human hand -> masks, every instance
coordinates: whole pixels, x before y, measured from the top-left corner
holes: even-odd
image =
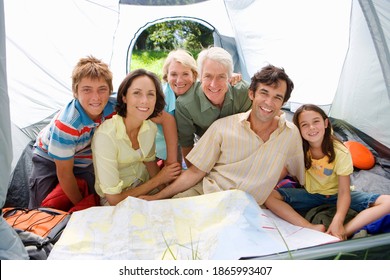
[[[330,224],[326,233],[334,236],[342,240],[346,240],[347,238],[344,227],[341,223],[336,223],[332,221],[332,223]]]
[[[242,75],[238,73],[233,73],[231,78],[229,79],[229,83],[233,86],[235,85],[242,80]]]
[[[170,164],[163,167],[158,174],[159,177],[160,175],[161,180],[161,184],[163,184],[168,183],[174,180],[181,174],[182,168],[181,164],[177,162]]]
[[[142,195],[137,198],[145,200],[149,201],[158,200],[157,196],[155,195]]]

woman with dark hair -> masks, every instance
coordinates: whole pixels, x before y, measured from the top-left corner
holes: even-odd
[[[170,164],[160,170],[155,161],[155,138],[157,130],[156,125],[151,119],[159,116],[165,105],[164,96],[159,79],[155,74],[143,69],[138,69],[129,73],[119,86],[116,109],[117,115],[103,123],[96,132],[92,141],[93,160],[95,171],[95,190],[101,198],[101,205],[115,205],[129,196],[136,197],[158,191],[168,183],[175,179],[181,172],[181,167],[179,163]]]

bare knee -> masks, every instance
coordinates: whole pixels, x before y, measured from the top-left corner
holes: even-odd
[[[382,205],[387,208],[389,212],[390,210],[390,195],[380,195],[372,206],[375,206]]]

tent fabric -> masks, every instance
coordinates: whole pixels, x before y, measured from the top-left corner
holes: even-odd
[[[388,81],[390,77],[389,65],[390,65],[389,51],[390,35],[390,19],[388,16],[390,13],[390,5],[384,1],[353,1],[351,16],[350,33],[350,40],[348,50],[340,77],[340,80],[330,113],[332,117],[344,120],[374,138],[385,146],[390,147],[390,131],[389,127],[390,113],[390,90]]]
[[[388,48],[389,34],[389,6],[381,1],[336,0],[330,1],[246,0],[242,1],[228,0],[211,0],[185,6],[150,6],[122,4],[117,0],[83,1],[17,0],[4,0],[5,12],[7,56],[13,63],[7,65],[9,95],[12,127],[23,130],[37,124],[57,111],[72,98],[70,77],[72,69],[80,57],[92,54],[108,63],[114,74],[114,90],[131,67],[131,53],[136,40],[143,30],[154,23],[181,18],[196,21],[214,30],[215,44],[227,49],[235,59],[235,71],[243,73],[243,78],[247,80],[266,63],[284,67],[295,83],[295,89],[287,106],[293,111],[303,103],[313,103],[320,105],[336,118],[344,119],[386,146],[390,146],[390,131],[386,122],[389,118],[389,52]],[[25,145],[17,145],[13,148],[16,156],[20,155]],[[377,110],[365,110],[367,105]],[[20,24],[21,17],[26,24]],[[13,167],[18,162],[14,158]]]
[[[347,141],[356,141],[362,144],[372,152],[375,158],[376,163],[374,167],[368,170],[361,170],[356,168],[351,176],[351,183],[356,191],[372,192],[382,194],[390,194],[389,185],[390,187],[390,150],[372,138],[343,120],[331,118],[330,119],[336,136],[344,142]]]
[[[12,137],[10,132],[11,130],[9,99],[7,85],[6,57],[6,46],[4,40],[0,40],[0,140],[1,138],[0,153],[1,156],[0,161],[0,205],[3,206],[5,201],[7,190],[6,186],[8,185],[8,178],[11,171],[12,151]],[[0,10],[1,14],[0,21],[0,31],[3,35],[5,30],[4,21],[4,14],[3,3],[1,0]]]
[[[10,131],[10,114],[8,93],[7,86],[6,61],[6,53],[5,40],[0,40],[0,144],[0,207],[3,208],[6,197],[8,186],[8,179],[11,171],[12,151],[12,139]],[[7,259],[15,259],[25,260],[29,258],[23,244],[16,233],[1,216],[0,219],[0,259],[4,260]],[[5,29],[4,22],[4,9],[3,0],[0,0],[0,33],[3,37]]]
[[[295,104],[314,103],[321,105],[330,105],[337,87],[338,80],[348,43],[348,30],[350,7],[350,1],[315,1],[305,0],[295,1],[273,0],[239,1],[229,0],[225,2],[238,47],[242,55],[244,64],[250,76],[267,62],[285,68],[295,83],[295,88],[290,101]]]
[[[55,113],[73,98],[71,88],[71,71],[81,56],[93,55],[108,63],[114,75],[114,91],[131,68],[131,52],[137,38],[145,28],[157,22],[178,19],[193,20],[212,29],[216,45],[226,49],[233,55],[235,66],[234,71],[242,73],[244,79],[249,80],[254,73],[267,63],[283,67],[295,83],[295,88],[286,107],[292,112],[303,103],[314,103],[327,110],[332,118],[339,121],[341,135],[357,139],[368,145],[376,158],[376,166],[369,170],[359,170],[351,177],[357,188],[389,194],[390,138],[389,122],[390,118],[390,6],[387,1],[379,0],[300,0],[296,1],[286,0],[211,0],[184,6],[155,6],[129,5],[117,0],[65,1],[37,0],[0,0],[2,16],[0,23],[0,112],[0,202],[4,206],[8,186],[12,187],[8,179],[11,173],[15,175],[16,168],[28,164],[27,146],[35,139],[37,133]],[[28,167],[24,168],[23,179],[28,175]]]
[[[8,186],[8,191],[6,199],[3,207],[19,207],[28,208],[29,200],[29,178],[31,174],[32,170],[32,153],[33,145],[35,141],[31,140],[27,145],[23,151],[16,165],[11,174]]]

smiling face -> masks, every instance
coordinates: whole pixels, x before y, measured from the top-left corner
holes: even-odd
[[[99,79],[92,79],[85,76],[80,82],[77,87],[77,91],[74,95],[78,100],[85,111],[90,118],[95,121],[99,119],[108,101],[110,94],[110,88],[106,81],[103,78]]]
[[[202,74],[201,79],[201,86],[203,91],[210,102],[214,105],[220,107],[223,105],[224,99],[226,94],[228,90],[228,71],[221,63],[208,59],[206,59],[203,64]]]
[[[194,74],[193,73],[190,67],[188,67],[177,61],[172,61],[169,66],[168,71],[167,79],[169,84],[171,88],[174,92],[176,96],[179,96],[185,94],[193,84],[195,80]]]
[[[299,116],[298,119],[299,128],[302,138],[309,142],[310,146],[320,146],[324,138],[325,130],[328,126],[328,119],[324,120],[320,113],[313,111],[310,110],[306,111],[302,111]]]
[[[280,80],[277,84],[268,85],[259,83],[255,92],[251,90],[249,92],[249,96],[253,103],[252,106],[252,113],[256,120],[263,123],[272,122],[274,119],[279,114],[284,102],[284,98],[287,86],[285,81]]]
[[[147,76],[140,76],[135,78],[130,86],[127,91],[126,96],[123,96],[123,102],[126,103],[126,109],[127,107],[126,115],[128,118],[132,118],[140,120],[146,120],[153,113],[157,99],[156,94],[156,90],[154,82]]]

